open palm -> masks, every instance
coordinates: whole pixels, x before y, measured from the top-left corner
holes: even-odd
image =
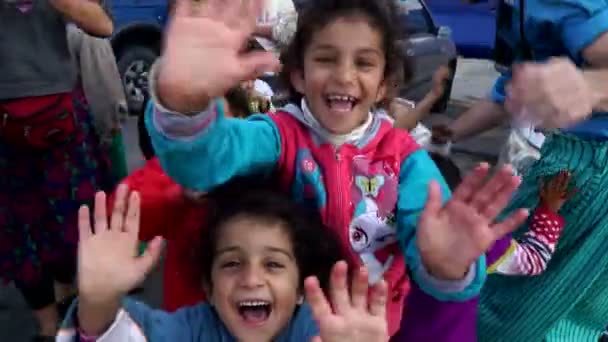
[[[426,206],[420,218],[417,236],[417,243],[423,263],[432,274],[443,279],[452,280],[462,279],[471,264],[491,247],[496,241],[512,231],[525,221],[528,214],[527,210],[519,210],[500,223],[495,222],[497,216],[505,208],[521,181],[519,177],[513,175],[511,166],[504,167],[493,176],[490,180],[486,181],[489,167],[486,163],[480,165],[470,174],[463,181],[446,204],[442,206],[439,186],[435,181],[430,185],[428,198]]]
[[[306,278],[305,282],[306,298],[312,308],[314,317],[319,324],[320,336],[314,337],[313,342],[384,342],[388,341],[386,314],[387,286],[383,280],[377,283],[374,287],[368,301],[368,273],[364,267],[358,270],[353,278],[350,292],[347,283],[347,275],[348,267],[346,263],[342,261],[333,266],[330,283],[331,303],[328,302],[315,277]]]
[[[254,31],[261,0],[208,0],[201,2],[186,0],[178,0],[166,34],[162,63],[159,76],[159,91],[163,93],[180,92],[184,98],[210,98],[224,95],[227,90],[243,80],[251,78],[255,74],[275,69],[280,64],[274,55],[264,52],[242,52],[247,40]]]
[[[135,192],[130,194],[127,185],[120,185],[117,191],[114,208],[109,223],[106,208],[106,195],[102,192],[96,194],[94,213],[94,231],[91,226],[91,220],[89,208],[84,205],[79,212],[79,227],[80,239],[78,249],[78,280],[79,290],[82,295],[102,302],[125,294],[142,281],[157,261],[160,255],[161,247],[161,238],[156,238],[150,243],[144,256],[138,257],[137,252],[139,226],[140,206],[139,195]]]

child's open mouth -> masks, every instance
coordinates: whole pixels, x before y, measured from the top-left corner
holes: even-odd
[[[237,303],[238,308],[237,308],[240,315],[246,323],[254,325],[260,325],[267,321],[272,311],[272,306],[270,302],[263,300],[249,300],[245,301],[241,301]]]
[[[325,100],[328,107],[333,111],[339,113],[350,113],[357,104],[359,102],[358,99],[352,96],[346,95],[332,94],[325,96]]]

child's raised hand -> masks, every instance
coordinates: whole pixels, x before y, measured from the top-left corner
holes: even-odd
[[[248,38],[253,33],[256,26],[256,18],[261,6],[261,0],[207,0],[203,1],[177,0],[175,11],[166,33],[162,64],[158,78],[158,93],[164,103],[172,109],[184,112],[204,110],[210,98],[223,96],[229,88],[243,80],[253,78],[258,74],[277,69],[279,65],[277,58],[268,52],[242,52]]]
[[[432,84],[431,93],[436,97],[441,97],[444,93],[448,84],[448,80],[450,79],[451,75],[450,69],[446,66],[441,66],[434,74],[432,80]]]
[[[106,210],[106,195],[102,192],[97,193],[95,197],[94,220],[94,230],[91,226],[90,209],[86,206],[81,207],[79,213],[79,229],[80,239],[78,247],[78,285],[80,294],[89,302],[104,303],[118,299],[144,280],[146,275],[156,263],[160,255],[162,240],[158,237],[151,241],[144,255],[139,258],[137,252],[140,212],[140,201],[138,193],[134,192],[130,193],[128,187],[123,184],[118,187],[114,206],[109,222]]]
[[[437,182],[432,182],[429,187],[429,193],[425,209],[421,215],[417,235],[417,244],[424,265],[433,276],[446,280],[456,280],[463,279],[471,264],[491,247],[495,241],[503,237],[515,229],[524,222],[528,214],[527,210],[520,209],[500,223],[495,223],[496,216],[505,208],[521,181],[519,177],[514,176],[511,166],[505,166],[489,180],[485,181],[489,171],[489,166],[484,162],[467,176],[455,191],[452,197],[443,207],[441,201],[441,190]]]
[[[388,292],[386,282],[382,280],[375,285],[368,301],[368,271],[363,267],[358,270],[353,278],[350,292],[347,283],[348,265],[341,260],[333,266],[330,283],[331,302],[328,301],[320,287],[316,277],[310,277],[305,280],[306,299],[311,306],[315,320],[319,323],[320,335],[313,339],[314,342],[384,342],[389,340],[385,311]]]
[[[431,130],[432,134],[432,138],[431,139],[434,144],[446,144],[451,140],[453,135],[453,131],[446,125],[442,124],[438,124],[440,125],[436,125],[432,126]]]
[[[541,182],[540,197],[541,203],[549,208],[552,212],[556,213],[560,210],[564,203],[576,193],[576,189],[570,188],[570,182],[572,175],[569,171],[560,171],[557,175],[553,176],[548,183]]]

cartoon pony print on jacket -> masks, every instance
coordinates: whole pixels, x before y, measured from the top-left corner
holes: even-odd
[[[396,206],[398,181],[397,176],[383,161],[372,163],[363,158],[357,158],[353,161],[354,171],[354,178],[352,194],[355,205],[354,217],[349,226],[349,238],[352,249],[358,254],[369,272],[369,283],[373,284],[380,280],[385,272],[391,267],[395,254],[399,252],[397,241],[394,211]]]

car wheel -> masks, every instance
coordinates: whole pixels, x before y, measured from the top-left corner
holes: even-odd
[[[118,59],[118,67],[122,80],[130,113],[136,116],[142,114],[145,108],[145,103],[149,97],[148,82],[148,75],[154,62],[158,58],[158,54],[154,49],[143,46],[133,46],[128,48],[122,53]]]

